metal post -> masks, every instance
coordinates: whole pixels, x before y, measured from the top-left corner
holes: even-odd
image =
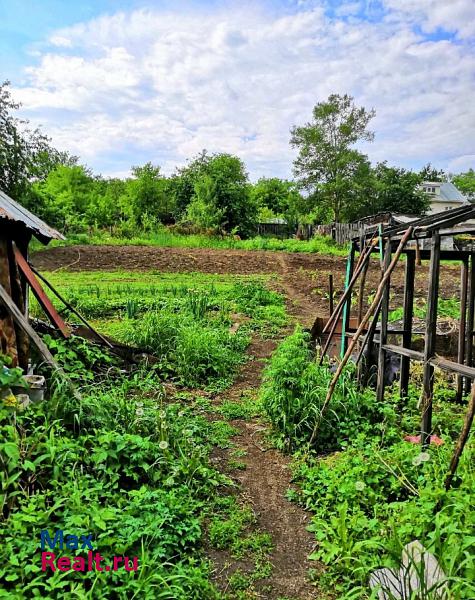
[[[385,385],[384,378],[386,353],[383,346],[387,343],[387,336],[390,292],[390,278],[388,277],[384,287],[384,291],[382,297],[381,314],[380,337],[379,342],[378,365],[377,390],[377,398],[379,402],[383,401]],[[391,239],[387,238],[386,247],[384,256],[383,271],[386,272],[391,262]]]
[[[341,345],[341,357],[343,357],[346,351],[347,345],[347,341],[346,337],[349,327],[351,308],[351,293],[344,305],[342,322]],[[350,252],[348,257],[345,281],[345,291],[346,291],[352,278],[354,266],[355,252],[356,250],[354,241],[352,242]]]
[[[440,266],[440,234],[436,231],[432,235],[431,246],[427,307],[425,337],[423,372],[423,387],[422,410],[421,435],[421,443],[423,447],[427,447],[430,442],[430,438],[432,426],[432,412],[433,378],[434,370],[429,361],[434,355],[436,339],[437,316]]]
[[[403,348],[411,348],[412,338],[413,310],[414,301],[415,265],[416,259],[414,251],[410,251],[406,255],[405,282],[403,310],[404,308],[404,314],[402,344]],[[407,397],[410,371],[410,361],[409,357],[401,356],[400,381],[400,398]]]

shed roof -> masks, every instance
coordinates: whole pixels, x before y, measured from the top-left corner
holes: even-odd
[[[57,239],[64,240],[65,238],[62,234],[45,223],[35,215],[15,201],[2,191],[0,189],[0,219],[4,219],[18,223],[21,223],[37,237],[42,243],[47,243],[52,239]]]

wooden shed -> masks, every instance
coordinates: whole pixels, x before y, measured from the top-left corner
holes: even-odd
[[[0,190],[0,290],[8,295],[21,314],[28,318],[28,284],[30,280],[28,262],[28,247],[33,236],[45,245],[49,243],[51,239],[65,239],[63,235],[45,223],[35,215],[23,207]],[[30,338],[13,318],[11,309],[7,307],[7,297],[0,304],[0,353],[11,357],[14,366],[19,366],[26,370],[28,367]]]

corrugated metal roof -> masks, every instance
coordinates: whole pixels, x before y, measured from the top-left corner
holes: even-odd
[[[447,201],[464,202],[467,200],[462,193],[455,187],[455,185],[450,182],[444,182],[440,187],[441,196],[443,196]]]
[[[430,182],[426,181],[421,184],[423,188],[427,187],[438,188],[438,193],[430,192],[430,202],[453,202],[462,204],[468,202],[464,195],[459,191],[453,183],[449,182]]]
[[[35,215],[5,194],[0,189],[0,218],[22,223],[30,230],[43,242],[47,242],[52,239],[58,239],[63,240],[66,238],[63,235],[45,223]]]

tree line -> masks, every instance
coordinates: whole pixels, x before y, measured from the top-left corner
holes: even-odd
[[[101,177],[79,162],[79,158],[54,148],[47,135],[15,116],[19,106],[11,97],[8,81],[0,86],[0,188],[49,223],[68,233],[107,228],[121,235],[154,230],[157,226],[177,224],[199,231],[228,233],[249,236],[255,232],[257,223],[279,218],[285,220],[292,229],[299,224],[345,222],[383,211],[419,215],[428,209],[428,198],[420,186],[421,182],[451,180],[467,196],[475,196],[475,174],[473,169],[457,175],[450,175],[426,165],[419,173],[382,162],[373,166],[366,155],[355,147],[362,141],[371,142],[375,134],[368,129],[375,111],[356,106],[351,95],[334,95],[315,105],[310,122],[292,129],[290,143],[297,151],[294,167],[295,181],[265,177],[251,184],[243,160],[230,154],[202,152],[167,177],[152,162],[132,167],[130,177],[125,179]]]

